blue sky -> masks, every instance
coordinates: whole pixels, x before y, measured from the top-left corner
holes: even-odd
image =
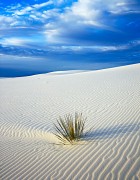
[[[26,72],[31,70],[37,73],[59,70],[76,69],[97,69],[140,62],[140,0],[76,0],[78,1],[70,0],[22,0],[24,1],[16,0],[1,0],[0,3],[0,70],[5,73],[11,70],[12,74],[16,71],[20,72],[25,70]]]

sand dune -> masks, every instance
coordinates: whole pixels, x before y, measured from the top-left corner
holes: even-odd
[[[127,66],[95,71],[72,71],[31,76],[32,77],[10,78],[0,79],[0,179],[5,180],[26,179],[36,180],[40,179],[55,180],[122,180],[136,180],[140,179],[140,131],[139,127],[140,123],[140,64],[136,64]],[[88,136],[79,144],[71,146],[70,145],[64,146],[57,145],[58,141],[56,137],[52,134],[53,129],[53,125],[58,117],[70,113],[74,114],[76,112],[82,112],[87,119],[86,126],[87,129],[94,127]]]

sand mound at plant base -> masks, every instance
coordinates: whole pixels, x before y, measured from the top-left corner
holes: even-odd
[[[4,180],[27,179],[37,179],[71,180],[88,179],[111,180],[115,179],[124,180],[136,180],[140,179],[140,149],[139,145],[140,103],[140,64],[96,71],[80,72],[75,72],[46,74],[27,77],[8,79],[0,79],[0,179]],[[70,113],[74,114],[76,112],[82,112],[85,117],[87,117],[86,128],[88,129],[94,126],[94,128],[84,141],[77,145],[69,146],[64,146],[56,145],[58,142],[57,138],[52,134],[53,129],[53,125],[58,117]]]

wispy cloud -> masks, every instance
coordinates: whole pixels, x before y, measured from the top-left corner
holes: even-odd
[[[31,70],[36,73],[60,70],[77,69],[95,69],[109,67],[119,65],[139,62],[140,56],[140,0],[45,0],[30,0],[21,1],[17,0],[13,1],[4,0],[1,2],[0,13],[0,74],[8,75],[11,70],[12,77],[14,73],[24,75],[29,75]]]
[[[23,38],[25,39],[19,38],[15,37],[17,38],[5,38],[0,41],[1,44],[7,46],[12,46],[10,45],[19,46],[24,46],[31,41],[28,39],[27,39]]]
[[[0,15],[0,29],[5,28],[9,27],[7,26],[12,26],[14,23],[16,19],[12,17],[9,17],[4,15]]]
[[[67,42],[77,44],[78,45],[82,43],[91,44],[97,43],[101,43],[107,41],[111,43],[111,36],[113,42],[121,41],[131,40],[131,34],[130,38],[126,37],[126,35],[127,31],[123,32],[125,27],[127,26],[129,20],[125,17],[124,18],[125,19],[124,24],[118,24],[121,15],[121,19],[123,20],[123,15],[126,13],[134,12],[137,8],[134,6],[137,2],[130,3],[130,1],[126,0],[105,0],[107,1],[97,0],[92,1],[90,0],[79,0],[79,1],[72,3],[74,4],[70,7],[65,8],[64,12],[63,12],[58,16],[57,21],[54,21],[46,23],[45,28],[46,28],[45,32],[47,40],[50,43],[58,43],[67,44]],[[135,18],[131,18],[135,21]],[[104,34],[104,36],[101,35]],[[116,35],[116,40],[115,38]]]
[[[76,1],[70,0],[71,1],[61,0],[56,1],[54,0],[50,0],[42,3],[33,3],[30,5],[23,5],[22,2],[15,5],[10,5],[5,8],[5,13],[0,13],[0,39],[0,44],[7,46],[23,46],[32,48],[33,45],[36,48],[48,48],[54,51],[71,51],[76,52],[85,51],[100,51],[104,52],[111,51],[117,51],[121,50],[130,49],[134,44],[130,42],[138,41],[140,36],[139,35],[140,26],[139,21],[140,16],[138,13],[140,12],[138,7],[139,1],[134,0],[133,3],[129,0],[105,0],[107,1],[97,0],[92,1],[90,0],[80,0]]]
[[[51,57],[56,56],[58,59],[58,55],[74,55],[78,54],[81,55],[85,54],[89,54],[93,56],[97,53],[100,53],[100,55],[106,53],[110,53],[128,52],[133,49],[133,51],[140,52],[136,50],[139,49],[140,44],[140,40],[125,44],[121,45],[111,46],[102,45],[88,46],[64,46],[66,45],[58,46],[47,46],[46,48],[42,48],[42,49],[38,47],[31,48],[31,44],[30,40],[26,39],[28,40],[13,38],[9,38],[11,39],[5,39],[2,41],[0,41],[0,53],[3,54],[15,55],[19,56],[42,57]]]
[[[35,11],[39,9],[47,6],[53,4],[53,1],[51,0],[49,1],[48,1],[44,3],[39,4],[35,4],[31,6],[28,6],[24,8],[21,8],[21,9],[14,12],[14,15],[19,15],[17,16],[21,15],[25,15],[29,13],[30,12],[31,13],[35,13]]]

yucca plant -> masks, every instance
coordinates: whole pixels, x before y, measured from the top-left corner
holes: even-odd
[[[72,144],[76,141],[79,141],[82,137],[84,134],[85,122],[86,118],[83,117],[82,113],[75,113],[75,116],[74,117],[70,114],[65,115],[64,118],[60,117],[59,116],[59,120],[57,120],[57,124],[54,124],[56,132],[57,133],[54,133],[61,142],[63,144],[69,143]]]

